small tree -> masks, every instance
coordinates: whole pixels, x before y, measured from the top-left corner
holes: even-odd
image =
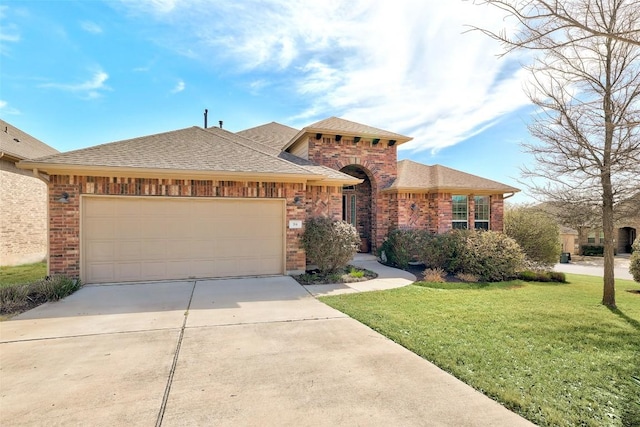
[[[629,270],[633,277],[636,282],[640,282],[640,239],[636,239],[632,246],[633,252],[630,259],[630,265]]]
[[[316,264],[322,275],[326,275],[334,273],[340,269],[346,267],[357,251],[360,244],[360,238],[358,233],[354,226],[344,221],[336,221],[323,217],[317,217],[308,220],[304,231],[302,235],[302,243],[308,259],[311,263]]]
[[[559,240],[559,227],[556,221],[546,213],[540,210],[530,206],[517,206],[506,208],[504,214],[504,230],[505,234],[515,240],[520,246],[529,260],[544,267],[549,267],[557,263],[561,250],[561,246]]]

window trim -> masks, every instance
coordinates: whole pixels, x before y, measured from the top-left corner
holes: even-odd
[[[474,229],[479,230],[490,230],[491,208],[491,196],[487,195],[474,195]],[[477,207],[479,206],[478,201],[479,198],[486,199],[486,219],[478,219],[478,211]],[[478,227],[478,224],[486,224],[486,227]]]
[[[451,207],[452,211],[451,226],[452,229],[469,229],[469,199],[468,195],[453,194],[452,197],[452,203]],[[464,197],[465,201],[465,214],[466,220],[459,219],[455,219],[456,213],[460,214],[463,212],[456,212],[455,208],[457,204],[461,206],[461,202],[456,202],[455,197]]]

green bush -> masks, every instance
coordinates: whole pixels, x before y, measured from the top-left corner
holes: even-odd
[[[561,272],[549,271],[534,271],[526,270],[518,273],[518,279],[525,281],[546,282],[551,282],[566,283],[566,278],[565,274]]]
[[[345,268],[356,253],[360,244],[360,238],[358,233],[354,226],[344,221],[335,221],[328,218],[320,217],[309,219],[306,224],[305,229],[302,235],[302,244],[306,252],[308,261],[316,265],[322,275],[326,275],[333,274],[340,269]]]
[[[387,237],[381,246],[378,254],[382,257],[383,251],[386,258],[386,264],[392,265],[405,270],[410,262],[419,260],[421,250],[426,244],[426,240],[429,236],[428,232],[424,230],[412,229],[395,229],[390,231]]]
[[[602,246],[583,245],[582,247],[581,245],[581,254],[585,256],[603,256],[604,252],[604,247]]]
[[[505,209],[504,216],[504,230],[505,234],[515,240],[520,246],[524,252],[528,260],[548,268],[556,264],[561,253],[562,248],[559,239],[559,227],[556,221],[543,211],[531,207],[523,206],[518,206]]]
[[[453,272],[457,271],[457,265],[458,259],[457,254],[464,249],[464,244],[466,240],[466,236],[471,232],[463,230],[453,230],[444,234],[426,236],[422,247],[420,251],[420,258],[427,268],[442,268],[449,272]]]
[[[640,239],[636,238],[632,246],[633,252],[630,258],[630,265],[629,270],[633,278],[636,282],[640,282]]]
[[[451,262],[452,273],[460,272],[478,276],[481,281],[502,281],[516,277],[525,259],[524,253],[516,241],[502,233],[487,231],[473,231],[463,234],[464,246],[455,250],[455,263]]]
[[[71,279],[64,276],[54,276],[31,283],[25,284],[10,285],[0,288],[0,313],[5,314],[20,312],[48,301],[56,301],[65,297],[75,292],[82,286],[80,281],[76,279]]]

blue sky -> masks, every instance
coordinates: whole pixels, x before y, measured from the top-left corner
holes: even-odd
[[[516,58],[498,58],[499,45],[478,33],[464,33],[466,23],[496,29],[505,25],[500,14],[466,1],[444,0],[339,0],[315,1],[275,0],[212,1],[196,0],[55,1],[5,0],[0,5],[0,117],[61,151],[203,124],[203,110],[208,108],[210,126],[223,119],[225,129],[236,131],[274,121],[298,128],[334,115],[414,137],[413,141],[399,147],[399,158],[430,164],[441,164],[519,187],[519,167],[531,159],[520,150],[519,143],[530,139],[526,127],[532,109],[522,91],[525,74]],[[514,197],[512,201],[529,201],[526,191]]]

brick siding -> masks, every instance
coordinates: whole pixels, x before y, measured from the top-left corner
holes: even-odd
[[[49,202],[50,216],[49,225],[51,243],[49,259],[51,274],[62,274],[72,277],[80,277],[80,194],[135,196],[204,197],[269,198],[286,198],[286,224],[290,220],[305,220],[308,191],[303,184],[201,180],[121,178],[54,175],[49,178]],[[306,257],[300,243],[301,230],[286,228],[286,271],[303,271],[306,264]],[[339,194],[340,188],[329,189],[319,192],[328,196],[327,212],[335,212],[337,204],[334,194]],[[69,203],[60,203],[58,200],[63,192],[69,193]],[[315,194],[313,189],[310,194]]]
[[[370,139],[363,139],[355,144],[353,138],[343,138],[339,141],[335,141],[335,137],[326,135],[317,140],[314,135],[310,135],[308,139],[309,153],[309,160],[322,165],[338,170],[348,168],[344,172],[359,177],[364,173],[369,180],[371,200],[361,212],[362,218],[358,222],[369,228],[370,232],[365,234],[370,238],[371,249],[374,250],[381,245],[385,238],[391,225],[397,223],[397,217],[392,217],[389,202],[389,195],[379,192],[390,185],[397,177],[397,160],[396,145],[389,147],[387,141],[383,140],[374,145]],[[366,216],[370,217],[370,224],[367,224]],[[363,193],[362,197],[367,201],[367,197]]]
[[[11,162],[0,158],[0,266],[17,265],[42,261],[46,258],[47,250],[47,184],[33,176],[31,171],[19,169]]]

